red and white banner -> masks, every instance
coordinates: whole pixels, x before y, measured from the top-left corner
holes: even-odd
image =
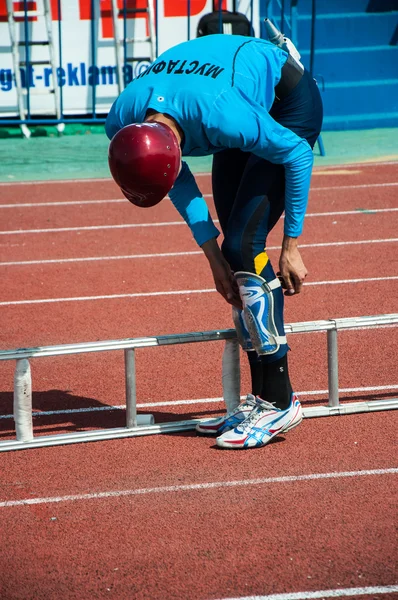
[[[95,84],[95,111],[98,116],[107,112],[118,93],[116,70],[116,58],[111,8],[111,0],[95,0],[96,19],[92,25],[92,0],[61,0],[61,22],[59,22],[58,0],[51,0],[58,83],[62,88],[64,115],[81,115],[93,113],[93,88]],[[6,4],[6,0],[0,0],[0,117],[17,117],[17,102]],[[188,38],[187,0],[158,0],[158,54]],[[51,94],[42,93],[52,89],[52,71],[50,65],[34,65],[20,68],[22,83],[31,90],[30,101],[31,115],[44,115],[54,113],[54,98]],[[212,10],[212,0],[190,0],[190,38],[196,37],[197,26],[201,17]],[[148,35],[148,18],[146,14],[127,14],[127,38],[142,38]],[[31,17],[28,21],[28,33],[30,41],[42,41],[47,39],[44,17]],[[126,81],[130,81],[148,67],[148,61],[136,60],[126,67]],[[145,57],[150,55],[149,42],[128,44],[128,56]],[[35,45],[30,47],[31,61],[48,59],[48,47]],[[17,40],[24,41],[25,25],[22,17],[16,24]],[[146,8],[146,0],[126,0],[126,8]],[[253,1],[253,25],[257,34],[259,20],[258,0]],[[250,0],[240,0],[238,9],[250,18]],[[28,10],[40,10],[43,6],[41,0],[27,2]],[[123,37],[123,16],[119,14],[117,36],[120,41]],[[14,11],[24,11],[24,1],[15,1]],[[61,63],[59,59],[59,23],[61,26]],[[92,46],[92,33],[94,29],[95,53]],[[123,8],[123,0],[118,0],[119,9]],[[21,49],[20,61],[26,59]],[[222,0],[224,5],[229,0]],[[227,5],[230,9],[230,0]]]

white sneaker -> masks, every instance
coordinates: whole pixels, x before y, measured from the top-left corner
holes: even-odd
[[[248,394],[246,400],[240,404],[232,411],[220,417],[201,422],[196,425],[196,431],[205,434],[213,434],[220,435],[234,428],[247,418],[252,410],[257,406],[256,399],[252,394]]]
[[[242,421],[233,429],[222,434],[216,441],[217,445],[222,448],[227,448],[242,449],[260,447],[269,443],[272,438],[293,428],[300,424],[302,420],[302,410],[301,405],[297,397],[293,393],[291,402],[288,408],[284,410],[278,409],[272,404],[257,398],[255,407],[244,421]]]

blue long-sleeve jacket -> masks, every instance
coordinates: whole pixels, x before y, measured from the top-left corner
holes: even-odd
[[[265,40],[231,35],[211,35],[180,44],[163,53],[144,73],[130,83],[113,104],[106,122],[106,132],[110,140],[120,128],[132,123],[143,122],[148,108],[167,114],[176,120],[184,132],[182,156],[199,156],[210,155],[227,148],[237,148],[264,158],[273,163],[284,165],[286,181],[284,232],[294,238],[301,234],[307,204],[313,160],[312,150],[306,141],[276,122],[269,114],[275,98],[274,90],[281,77],[281,70],[287,58],[287,53]],[[219,233],[211,219],[205,202],[185,161],[183,167],[169,195],[174,205],[189,225],[199,246]]]

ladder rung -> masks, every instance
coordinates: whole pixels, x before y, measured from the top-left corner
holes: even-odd
[[[144,13],[148,13],[148,9],[146,8],[129,8],[125,10],[122,10],[124,9],[119,10],[119,16],[123,16],[125,14],[131,14]]]
[[[149,42],[151,39],[151,37],[147,37],[143,38],[126,38],[126,39],[121,41],[121,44],[126,43],[140,43]]]
[[[34,46],[45,45],[49,45],[49,41],[29,41],[25,42],[22,41],[18,42],[19,47],[20,46],[27,46],[25,45]]]
[[[43,95],[54,94],[54,89],[47,89],[49,90],[42,89],[30,88],[29,93],[30,96],[39,96]],[[23,95],[28,95],[28,90],[24,87],[21,91]]]
[[[128,62],[141,61],[145,61],[152,62],[152,61],[151,57],[126,57],[125,61]]]
[[[29,61],[20,61],[20,66],[35,65],[46,65],[51,64],[49,60],[31,60]]]
[[[36,17],[45,16],[45,13],[41,11],[27,11],[25,14],[25,11],[15,11],[12,15],[13,18],[24,18],[26,14],[26,18],[31,18]]]

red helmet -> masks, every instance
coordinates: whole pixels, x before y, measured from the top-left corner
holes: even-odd
[[[108,156],[109,165],[112,176],[128,200],[139,207],[149,207],[157,204],[165,197],[172,187],[178,174],[180,165],[180,150],[177,138],[170,127],[162,123],[156,122],[146,122],[141,124],[133,124],[126,126],[117,132],[110,142]]]

